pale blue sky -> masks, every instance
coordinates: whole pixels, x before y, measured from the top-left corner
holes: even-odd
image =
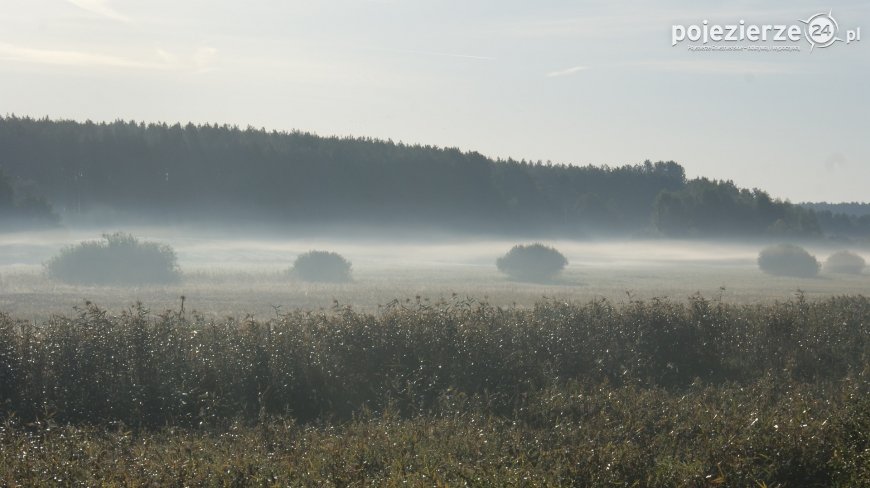
[[[731,179],[742,186],[762,188],[789,200],[870,201],[870,107],[867,84],[870,73],[870,2],[852,0],[822,4],[810,1],[754,2],[670,1],[663,2],[468,0],[227,1],[223,0],[0,0],[0,112],[73,119],[216,122],[330,134],[365,136],[477,150],[488,155],[580,164],[620,164],[673,159],[685,165],[689,174]],[[842,30],[862,27],[862,41],[811,51],[804,40],[798,53],[689,52],[686,45],[671,46],[671,25],[702,22],[792,23],[831,8]]]

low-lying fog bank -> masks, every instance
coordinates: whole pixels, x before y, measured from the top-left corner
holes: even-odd
[[[544,241],[560,250],[571,264],[550,283],[526,283],[510,281],[495,269],[495,260],[519,241],[512,240],[443,238],[432,242],[413,241],[318,239],[285,239],[238,235],[186,234],[159,229],[126,229],[141,238],[170,244],[175,250],[183,273],[181,281],[173,285],[128,287],[78,286],[56,282],[44,276],[42,264],[66,245],[99,238],[99,231],[0,235],[0,311],[24,318],[39,318],[55,313],[67,313],[87,299],[116,311],[141,300],[154,311],[180,308],[180,296],[186,296],[185,310],[197,310],[212,316],[274,316],[276,306],[285,311],[295,308],[314,310],[332,308],[335,302],[371,311],[391,302],[452,300],[454,295],[488,301],[499,306],[529,306],[544,298],[577,301],[605,298],[618,301],[664,297],[681,300],[695,293],[736,302],[759,302],[789,299],[799,290],[810,297],[870,292],[870,275],[820,275],[815,278],[793,278],[768,276],[759,271],[755,260],[764,244],[652,240],[622,241]],[[353,282],[342,284],[314,284],[295,281],[285,274],[298,255],[314,248],[338,252],[353,263]],[[842,247],[809,244],[807,248],[821,260]],[[858,250],[868,260],[868,252]]]
[[[403,268],[419,266],[493,266],[496,259],[516,244],[536,240],[462,236],[439,233],[433,236],[404,234],[394,239],[390,234],[343,238],[333,235],[326,238],[279,237],[274,232],[257,235],[245,231],[231,232],[216,230],[149,228],[136,228],[96,230],[64,230],[6,234],[0,234],[0,272],[15,268],[35,269],[64,247],[88,240],[98,240],[102,234],[122,230],[140,238],[168,244],[174,248],[183,271],[239,270],[262,272],[276,271],[289,267],[298,255],[313,249],[331,250],[340,253],[353,262],[355,268]],[[577,240],[541,239],[562,252],[573,266],[606,267],[669,266],[673,265],[754,266],[759,250],[770,242],[730,242],[699,240],[638,239],[634,240]],[[821,260],[835,251],[850,247],[868,258],[870,251],[855,246],[818,241],[801,243]]]

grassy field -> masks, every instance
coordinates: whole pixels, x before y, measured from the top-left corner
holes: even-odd
[[[495,269],[495,259],[509,249],[514,242],[469,239],[387,244],[377,241],[350,242],[334,240],[255,240],[157,235],[153,237],[176,247],[183,274],[182,282],[171,286],[127,287],[73,286],[46,279],[42,264],[67,242],[96,238],[93,232],[72,235],[8,236],[0,240],[0,310],[24,318],[43,320],[56,313],[66,314],[87,298],[115,311],[141,301],[158,310],[179,308],[181,295],[186,296],[186,307],[214,317],[253,315],[260,319],[274,316],[274,305],[285,311],[300,308],[308,310],[331,309],[335,300],[361,310],[373,312],[394,300],[437,300],[455,295],[484,299],[497,306],[530,306],[545,297],[576,302],[599,298],[620,302],[633,298],[649,299],[654,297],[684,300],[696,293],[736,303],[759,303],[790,299],[800,289],[808,298],[870,292],[870,273],[855,276],[823,274],[813,279],[774,277],[760,273],[755,262],[761,244],[730,244],[696,241],[557,241],[552,243],[569,258],[569,266],[554,283],[513,283]],[[283,273],[298,255],[311,249],[336,250],[353,262],[353,284],[309,284],[291,281]],[[821,260],[839,247],[816,247],[809,247]]]
[[[384,246],[373,243],[177,240],[182,281],[168,286],[126,287],[76,286],[47,279],[41,264],[61,246],[57,238],[28,249],[26,239],[6,239],[0,270],[0,476],[1,485],[352,486],[870,486],[870,301],[870,275],[823,274],[815,278],[783,278],[761,274],[755,263],[758,246],[693,242],[558,242],[572,264],[550,283],[513,283],[495,270],[494,258],[511,247],[508,242],[449,242]],[[315,248],[337,250],[354,261],[352,284],[313,284],[294,281],[284,274],[296,254]],[[834,248],[810,249],[821,258]]]
[[[799,296],[787,302],[740,305],[717,299],[594,301],[574,305],[551,299],[529,307],[504,308],[458,297],[436,303],[396,303],[372,314],[340,307],[324,312],[293,311],[267,320],[213,320],[182,311],[152,314],[141,308],[116,315],[91,304],[72,315],[35,323],[0,317],[0,396],[4,405],[0,441],[0,474],[5,484],[287,485],[332,486],[394,485],[551,486],[866,486],[870,481],[870,300],[859,296],[815,300]]]
[[[629,297],[641,299],[666,298],[683,301],[696,292],[708,297],[720,297],[732,303],[760,303],[790,299],[799,290],[812,298],[870,292],[870,275],[823,275],[810,279],[775,277],[763,274],[750,265],[718,266],[706,264],[673,264],[614,268],[570,266],[557,282],[545,284],[510,282],[491,266],[462,265],[397,268],[370,268],[356,265],[353,284],[317,284],[294,282],[277,271],[203,270],[188,272],[181,283],[169,286],[119,287],[74,286],[50,281],[44,277],[39,269],[8,269],[0,274],[0,309],[18,317],[41,320],[53,314],[67,314],[87,298],[113,310],[120,310],[141,301],[156,310],[180,308],[180,296],[185,295],[187,310],[194,309],[212,317],[253,315],[259,319],[274,316],[274,305],[286,311],[298,308],[309,310],[330,309],[336,300],[360,310],[373,311],[395,300],[416,300],[417,295],[430,302],[456,295],[474,297],[501,306],[530,306],[545,297],[575,302],[604,298],[617,302],[629,301]]]
[[[540,393],[532,411],[508,417],[491,415],[484,406],[467,406],[406,418],[389,412],[362,415],[350,421],[332,424],[303,425],[290,420],[270,420],[254,426],[236,422],[220,428],[167,428],[155,431],[130,430],[122,425],[100,426],[6,425],[0,429],[0,482],[7,486],[59,485],[210,486],[723,486],[868,486],[870,465],[866,452],[869,405],[854,398],[867,392],[850,382],[827,386],[790,385],[788,394],[768,382],[740,387],[700,387],[677,394],[662,390],[604,386],[594,389],[568,386]]]

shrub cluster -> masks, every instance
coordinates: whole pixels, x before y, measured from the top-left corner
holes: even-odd
[[[180,275],[174,250],[169,246],[153,242],[141,241],[129,234],[122,233],[104,234],[102,241],[85,241],[76,246],[67,247],[45,264],[49,277],[65,282],[98,285],[111,284],[115,285],[161,283],[169,283],[177,281]]]
[[[838,251],[828,257],[824,266],[825,271],[831,273],[854,274],[860,274],[866,266],[864,258],[857,254],[849,251]]]
[[[527,245],[516,245],[503,256],[497,259],[496,263],[498,270],[508,275],[513,279],[523,281],[545,281],[551,279],[567,266],[568,262],[564,255],[555,249],[538,243]]]
[[[817,275],[821,266],[815,257],[801,247],[791,244],[780,244],[763,249],[760,253],[758,259],[759,268],[766,273],[779,276],[806,277],[813,277]]]
[[[351,263],[342,256],[334,252],[320,251],[315,250],[303,254],[297,257],[293,266],[290,270],[290,274],[295,277],[304,281],[317,282],[329,282],[338,283],[351,281]]]

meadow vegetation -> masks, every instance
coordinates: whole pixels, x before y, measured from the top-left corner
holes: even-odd
[[[619,306],[603,299],[577,304],[548,299],[530,308],[498,307],[468,299],[391,304],[377,313],[362,313],[336,303],[330,311],[277,313],[271,320],[211,320],[179,310],[153,314],[140,305],[116,315],[87,302],[73,317],[56,316],[39,325],[0,315],[0,480],[7,484],[74,483],[332,485],[392,484],[549,485],[602,486],[637,483],[646,486],[862,486],[870,477],[870,300],[859,295],[742,306],[696,296],[684,302],[633,300]]]

